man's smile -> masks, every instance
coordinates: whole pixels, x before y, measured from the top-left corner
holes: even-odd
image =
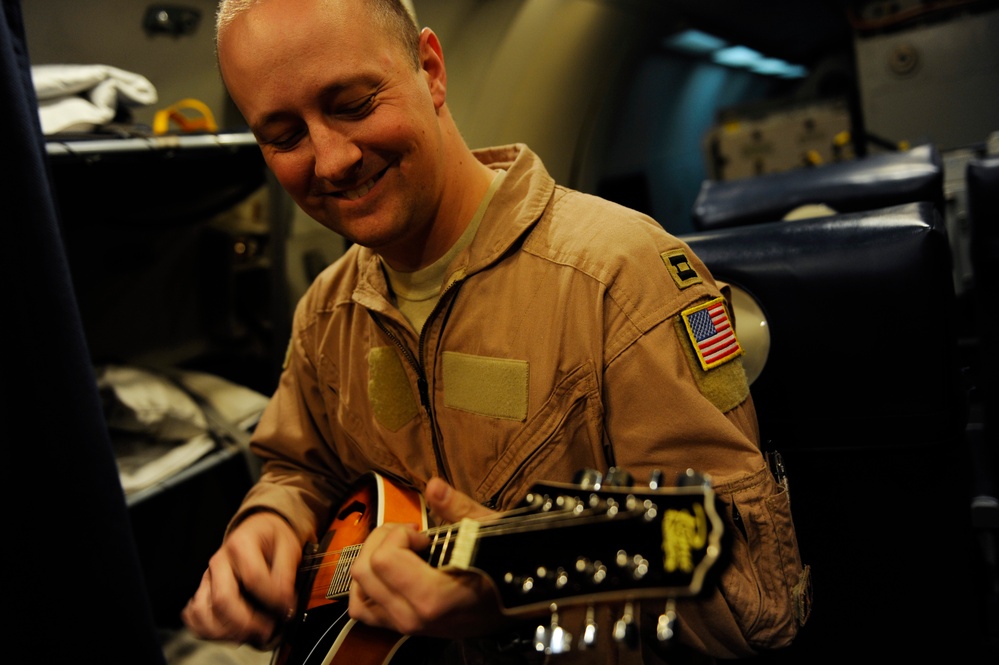
[[[366,195],[377,183],[384,175],[388,169],[388,166],[377,173],[370,179],[355,188],[331,193],[332,197],[354,201]]]

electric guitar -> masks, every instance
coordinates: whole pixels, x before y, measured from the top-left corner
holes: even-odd
[[[552,621],[538,627],[536,648],[555,654],[571,648],[568,634],[557,625],[557,607],[625,601],[626,613],[614,630],[617,640],[629,629],[631,602],[643,598],[669,599],[697,595],[719,565],[723,528],[709,480],[689,472],[677,487],[659,488],[657,482],[646,488],[607,483],[593,471],[582,484],[545,483],[534,486],[519,508],[487,521],[466,520],[442,527],[428,528],[427,510],[421,495],[373,472],[362,477],[338,511],[322,541],[306,547],[298,574],[299,608],[296,616],[285,628],[282,639],[273,656],[271,665],[367,665],[414,662],[411,655],[426,647],[427,638],[413,638],[359,623],[347,616],[352,564],[369,533],[382,523],[401,522],[420,524],[432,541],[425,560],[441,568],[473,570],[486,575],[497,589],[503,612],[509,615],[536,613],[539,609],[552,611]],[[582,640],[594,640],[587,629]]]

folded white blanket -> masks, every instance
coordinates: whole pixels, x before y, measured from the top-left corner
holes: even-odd
[[[205,413],[192,394],[214,409],[222,419],[247,432],[255,425],[268,401],[267,397],[248,388],[211,374],[187,370],[175,370],[167,374],[127,365],[108,365],[96,368],[98,387],[105,399],[105,410],[121,481],[127,495],[158,483],[189,466],[216,448]]]
[[[111,122],[121,107],[135,107],[153,104],[158,101],[158,94],[152,83],[143,76],[111,66],[96,64],[90,65],[48,64],[31,66],[33,82],[39,103],[39,114],[43,132],[46,136],[63,132],[86,132]]]

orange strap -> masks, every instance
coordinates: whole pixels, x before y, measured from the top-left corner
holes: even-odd
[[[201,132],[209,132],[213,133],[218,131],[218,126],[210,109],[202,101],[192,98],[186,98],[170,106],[160,110],[155,114],[153,126],[153,134],[158,135],[168,134],[170,121],[173,121],[182,133]],[[193,111],[201,115],[189,117],[182,112]]]

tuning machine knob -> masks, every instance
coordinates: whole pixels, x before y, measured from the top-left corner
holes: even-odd
[[[560,626],[556,603],[552,603],[550,607],[551,615],[549,625],[540,624],[536,627],[534,642],[535,649],[546,654],[560,654],[571,650],[572,635]]]
[[[574,484],[585,490],[599,490],[603,481],[603,475],[596,469],[588,468],[577,471],[573,479]]]
[[[660,489],[663,485],[664,473],[659,469],[655,469],[650,473],[649,484],[649,488],[652,490],[656,490]]]
[[[638,644],[638,630],[634,615],[634,607],[632,601],[628,601],[625,605],[622,615],[615,623],[613,631],[613,636],[616,641],[625,645],[630,648],[636,648]]]
[[[670,641],[675,636],[676,622],[677,617],[675,607],[675,602],[672,598],[667,601],[664,612],[659,616],[656,629],[656,636],[659,641],[665,643]]]
[[[579,647],[585,650],[593,647],[596,643],[598,627],[595,620],[595,607],[591,604],[587,606],[583,633],[579,643]]]
[[[688,468],[685,472],[681,473],[676,484],[680,487],[696,487],[701,486],[706,487],[710,487],[711,483],[711,477],[705,474],[700,473]]]
[[[604,486],[621,487],[632,487],[634,483],[634,479],[631,473],[619,467],[611,467],[608,471],[604,480]]]

